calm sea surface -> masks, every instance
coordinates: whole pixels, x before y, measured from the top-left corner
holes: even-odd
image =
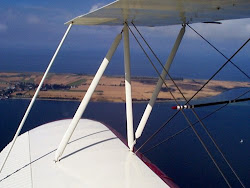
[[[223,179],[206,153],[191,129],[186,131],[147,153],[144,154],[181,187],[227,187]],[[203,121],[234,168],[241,178],[246,187],[250,187],[249,173],[250,167],[250,102],[242,102],[244,103],[231,104]],[[208,79],[220,66],[227,61],[212,49],[202,48],[203,43],[200,44],[201,48],[194,51],[182,44],[172,64],[170,72],[173,77],[179,77],[195,79]],[[0,50],[0,72],[44,72],[55,50],[35,50],[10,49],[4,48]],[[88,51],[70,51],[62,50],[58,55],[52,68],[51,72],[60,73],[70,73],[95,74],[96,70],[106,53],[106,49],[98,52]],[[72,118],[80,102],[64,101],[55,101],[37,100],[23,128],[22,133],[45,123],[67,118]],[[0,100],[0,150],[2,150],[12,139],[26,109],[30,100]],[[125,137],[126,133],[125,103],[89,103],[83,118],[93,119],[104,123],[111,126],[119,132]],[[141,144],[175,112],[170,108],[174,104],[170,102],[168,103],[157,103],[154,108],[141,139],[137,143],[136,147],[139,148]],[[134,47],[131,51],[131,70],[132,76],[146,76],[157,77],[157,75],[146,58],[143,53],[138,53]],[[150,142],[142,148],[141,152],[145,151],[149,148],[182,129],[188,125],[180,112],[175,119],[167,126]],[[240,185],[210,141],[199,124],[196,125],[197,130],[206,143],[233,187],[240,187]],[[105,73],[107,75],[124,75],[123,55],[123,49],[119,47]],[[229,64],[213,79],[220,80],[249,81],[246,77],[230,64]],[[248,74],[250,73],[250,66],[249,62],[250,56],[250,43],[231,60],[240,67]],[[244,88],[223,93],[222,95],[207,99],[201,101],[214,101],[234,99],[246,90]],[[134,124],[136,129],[145,108],[146,103],[134,103]],[[208,107],[196,110],[201,118],[219,107]],[[237,45],[222,50],[229,58],[234,53],[234,49]],[[165,48],[159,55],[160,60],[164,63],[169,53]],[[192,114],[188,110],[187,113],[192,122],[196,121]],[[157,63],[155,59],[152,59],[160,72],[161,68]],[[193,101],[196,103],[202,102],[200,101]],[[244,97],[250,97],[250,93],[248,95]],[[243,139],[243,143],[239,142]]]
[[[145,154],[146,156],[179,185],[182,187],[226,187],[224,181],[206,153],[191,129],[188,130],[177,136],[165,143]],[[249,173],[250,165],[250,102],[242,102],[244,103],[232,104],[224,108],[215,114],[204,120],[204,123],[207,127],[228,159],[247,187],[250,187]],[[22,133],[42,124],[53,121],[68,118],[72,118],[80,102],[64,101],[55,101],[37,100],[24,126]],[[9,143],[13,136],[29,103],[29,100],[0,100],[0,151]],[[113,103],[97,102],[89,104],[83,118],[93,119],[104,123],[111,126],[119,132],[125,137],[126,134],[125,103]],[[174,104],[170,102],[168,103],[157,103],[154,108],[142,137],[138,142],[136,146],[137,148],[158,128],[175,112],[170,108]],[[170,124],[166,127],[149,143],[140,151],[145,151],[153,145],[170,136],[188,125],[180,113]],[[211,151],[233,187],[241,187],[214,147],[198,123],[196,128],[208,146],[209,150]],[[219,96],[207,99],[205,101],[214,101],[224,99],[232,99],[244,92],[246,88],[226,92]],[[136,128],[139,122],[146,105],[146,103],[134,103],[134,123]],[[209,107],[197,109],[197,113],[202,117],[216,109],[216,107]],[[194,123],[195,119],[188,110],[187,114]],[[242,138],[243,143],[239,143]],[[250,97],[249,94],[244,97]],[[194,101],[198,103],[201,101]]]
[[[215,72],[226,62],[225,58],[213,51],[203,51],[195,52],[195,55],[186,49],[183,49],[178,51],[170,70],[171,77],[178,77],[196,79],[207,79]],[[0,49],[0,72],[44,72],[55,50],[25,50],[15,49],[17,50]],[[106,53],[106,50],[93,53],[93,51],[62,51],[58,55],[52,67],[50,72],[61,73],[72,73],[91,74],[95,74],[103,59]],[[132,50],[131,55],[131,72],[132,76],[145,76],[158,77],[158,76],[149,62],[143,53],[133,52]],[[220,80],[248,81],[250,80],[237,69],[229,63],[228,63],[218,75],[213,79]],[[123,52],[121,48],[118,48],[118,50],[115,54],[105,72],[106,75],[124,75]],[[250,58],[250,43],[231,60],[248,74],[250,73],[250,66],[249,62]],[[164,65],[169,52],[164,53],[160,53],[159,57]],[[153,57],[152,60],[161,73],[162,68],[156,60]],[[227,54],[228,58],[232,54]]]

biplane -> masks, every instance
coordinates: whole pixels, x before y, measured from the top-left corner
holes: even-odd
[[[147,0],[118,0],[91,12],[77,17],[65,23],[68,27],[32,99],[13,139],[0,153],[0,187],[89,187],[178,187],[178,182],[174,182],[142,155],[136,147],[136,142],[142,134],[162,86],[168,87],[165,81],[167,76],[174,82],[168,72],[174,59],[185,33],[185,29],[195,23],[207,23],[216,24],[223,20],[250,18],[250,1],[244,0]],[[95,76],[72,119],[62,120],[46,123],[19,136],[20,132],[56,57],[71,28],[85,25],[96,27],[101,25],[110,26],[123,26],[122,30],[118,33],[97,71]],[[165,65],[160,62],[162,67],[162,72],[157,72],[159,78],[154,91],[136,130],[134,130],[133,119],[132,94],[130,64],[130,47],[129,34],[133,35],[136,41],[135,31],[139,35],[156,57],[156,55],[139,30],[139,26],[149,27],[168,26],[171,25],[182,25]],[[81,118],[102,76],[118,46],[123,39],[125,80],[127,131],[127,138],[124,142],[116,131],[100,122]],[[232,186],[213,157],[185,113],[185,109],[189,108],[203,127],[203,123],[190,104],[191,99],[186,99],[184,94],[185,106],[180,106],[174,96],[173,97],[177,104],[176,111],[169,121],[178,113],[182,113],[217,169],[225,181],[225,185]],[[238,180],[240,186],[245,187],[242,181],[221,151],[213,137],[207,132],[209,136]],[[232,57],[228,58],[225,64],[230,63],[235,54],[248,43],[249,37],[242,46]],[[143,47],[139,44],[146,55]],[[174,83],[178,90],[178,86]]]

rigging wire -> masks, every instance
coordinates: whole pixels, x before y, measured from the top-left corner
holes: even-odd
[[[187,101],[185,105],[189,103],[205,86],[222,70],[240,50],[249,42],[250,38],[233,54],[228,60],[227,58],[227,60],[214,74],[210,77],[196,93]],[[165,69],[163,65],[160,60],[155,53],[146,40],[142,35],[138,29],[134,24],[132,21],[132,24],[143,40],[146,44],[157,60],[161,65],[163,68],[167,73],[167,74],[170,78],[171,79],[170,75],[168,73]],[[173,83],[175,84],[174,80]],[[177,88],[178,90],[178,87]]]
[[[215,73],[214,74],[199,90],[188,100],[185,97],[175,82],[168,73],[163,65],[160,60],[154,52],[153,50],[142,35],[135,25],[132,23],[134,27],[137,31],[150,50],[158,61],[162,67],[167,73],[167,74],[186,102],[186,104],[184,105],[189,104],[189,103],[207,84],[217,75],[236,54],[249,42],[250,38],[233,54],[230,59],[228,59],[226,63],[224,63],[222,67]],[[202,126],[206,133],[209,137],[223,158],[235,176],[242,186],[242,187],[246,187],[244,185],[235,171],[227,159],[210,133],[205,125],[199,117],[195,110],[193,109],[191,109],[192,112],[198,120]],[[184,113],[183,115],[185,116]],[[193,127],[192,128],[194,131]]]
[[[223,69],[238,52],[249,42],[250,38],[234,53],[218,70],[206,81],[206,82],[188,101],[188,102],[192,100],[207,84]]]
[[[207,85],[209,81],[215,77],[220,70],[237,54],[249,41],[249,39],[242,45],[244,46],[240,46],[242,47],[234,53],[233,56],[230,57],[230,59],[228,59],[226,63],[224,63],[220,69],[203,85],[188,101],[188,102],[194,98],[198,93],[201,90],[206,86],[204,85]],[[158,133],[177,115],[179,111],[175,112],[177,113],[174,113],[170,119],[164,123],[163,124],[151,137],[147,139],[145,143],[137,150],[139,150],[147,143]],[[139,34],[151,51],[158,61],[160,62],[159,58],[157,56],[148,43],[137,28],[133,22],[132,23],[132,24]],[[212,114],[216,112],[217,111],[210,113]],[[227,106],[227,105],[228,104],[224,105]],[[210,116],[209,114],[208,116]]]
[[[249,42],[250,38],[233,54],[233,56],[229,57],[231,58],[227,60],[227,62],[222,65],[219,70],[215,72],[212,76],[192,97],[187,101],[185,105],[189,103],[204,87],[208,84],[208,82],[212,80],[225,65],[240,51],[245,45]],[[139,34],[150,50],[161,65],[163,68],[164,70],[165,68],[162,64],[160,60],[155,53],[151,47],[142,35],[133,22],[132,23],[132,24]],[[157,134],[163,127],[165,127],[166,123],[164,126],[164,123],[162,127],[160,127],[160,130],[157,130]],[[171,120],[166,122],[169,122],[174,118],[170,118]],[[143,145],[138,149],[140,149],[145,145]],[[155,135],[154,133],[154,136],[149,138],[152,139]],[[176,114],[172,115],[175,116],[176,116]],[[145,141],[147,142],[150,140]]]
[[[188,100],[187,100],[182,92],[175,82],[171,77],[168,72],[163,65],[160,60],[154,52],[150,46],[142,35],[134,24],[135,23],[132,23],[134,27],[147,45],[164,70],[165,70],[167,74],[178,90],[186,102],[186,104],[190,104],[189,103],[194,97],[194,96],[198,94],[201,89],[205,87],[205,85],[209,83],[213,78],[230,60],[246,45],[250,39],[250,38],[238,49],[230,59],[227,59],[227,62],[210,78],[195,94],[195,95]],[[231,165],[226,158],[216,142],[198,115],[194,109],[191,109],[191,110],[200,123],[207,134],[219,152],[223,158],[234,174],[242,186],[245,187],[244,185],[234,170]],[[163,79],[164,84],[166,85],[164,81]],[[185,116],[183,112],[182,110],[183,115]]]
[[[185,131],[189,128],[191,127],[189,126],[185,127],[185,128],[181,130],[169,137],[165,139],[159,143],[155,145],[143,152],[141,153],[144,154],[152,150],[162,144],[168,141],[178,135]],[[230,103],[226,103],[228,104],[225,104],[218,108],[212,112],[203,117],[202,120],[206,119],[207,118],[220,110],[227,106]],[[247,90],[247,91],[236,98],[234,99],[236,100],[241,97],[245,95],[250,92],[250,90]],[[195,124],[199,123],[199,121],[195,121],[197,122],[193,123],[193,125],[197,125]]]
[[[218,165],[210,152],[206,146],[204,142],[200,136],[199,135],[195,128],[194,128],[192,124],[186,115],[182,110],[180,110],[182,113],[184,117],[188,123],[192,128],[195,134],[200,142],[211,159],[221,175],[229,187],[231,187],[231,186],[224,174],[221,170],[219,166]],[[128,27],[130,31],[139,45],[142,49],[145,54],[159,76],[160,78],[163,82],[167,89],[168,88],[169,88],[166,83],[164,79],[161,76],[159,72],[146,52],[133,32],[130,28],[127,23],[125,23]],[[170,93],[173,98],[178,105],[178,102],[172,93],[170,89],[169,91]],[[171,119],[170,117],[170,120],[173,119],[173,115]],[[139,148],[138,150],[134,153],[138,152]],[[169,75],[170,78],[171,80],[172,78],[170,77]],[[168,73],[166,74],[170,75]],[[177,84],[176,87],[178,87]],[[167,72],[166,69],[165,71]],[[175,116],[177,113],[174,115]]]
[[[188,24],[186,25],[198,35],[205,41],[213,48],[219,53],[226,59],[230,61],[230,63],[234,66],[243,74],[249,79],[250,79],[250,76],[246,73],[238,66],[230,60],[217,48],[210,42],[204,37],[199,33],[192,27]]]

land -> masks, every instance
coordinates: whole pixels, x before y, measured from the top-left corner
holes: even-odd
[[[50,73],[44,83],[39,94],[38,98],[42,99],[59,100],[81,100],[86,92],[93,79],[93,75],[71,74],[60,74]],[[0,99],[19,98],[31,98],[33,95],[42,77],[42,73],[29,73],[0,73]],[[92,101],[122,102],[125,102],[125,86],[124,77],[117,76],[113,77],[103,76],[98,85],[92,97]],[[133,101],[148,101],[150,98],[153,92],[158,79],[150,77],[132,77],[132,95]],[[221,81],[215,80],[209,81],[209,84],[194,98],[201,98],[215,96],[225,91],[232,89],[244,87],[250,87],[250,82]],[[177,78],[174,80],[188,100],[206,81],[197,79],[188,79]],[[157,100],[160,101],[167,101],[172,100],[169,90],[164,86],[163,86]],[[167,84],[174,96],[178,99],[182,99],[182,96],[170,80],[166,80]]]

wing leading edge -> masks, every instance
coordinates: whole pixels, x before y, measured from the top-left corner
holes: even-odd
[[[105,6],[95,11],[77,17],[67,22],[66,24],[69,24],[73,22],[74,25],[107,25],[111,26],[118,25],[123,25],[125,21],[130,22],[134,22],[138,26],[152,26],[150,27],[158,26],[173,25],[187,23],[212,22],[223,20],[237,19],[246,18],[250,17],[250,0],[119,0]]]

